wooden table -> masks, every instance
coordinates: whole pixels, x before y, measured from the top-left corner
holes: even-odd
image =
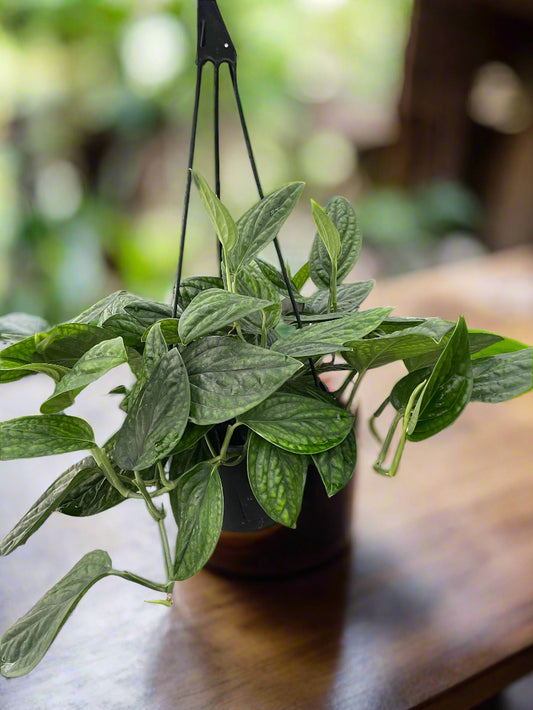
[[[502,405],[472,405],[457,424],[430,442],[408,445],[399,477],[388,481],[371,472],[374,447],[366,432],[361,432],[354,544],[351,553],[318,571],[286,581],[254,582],[232,581],[205,571],[176,587],[176,602],[172,610],[142,602],[158,596],[114,577],[93,587],[58,637],[45,660],[28,677],[0,682],[1,710],[138,710],[214,710],[405,710],[412,708],[462,710],[482,701],[533,669],[533,476],[532,453],[533,394]],[[470,326],[504,331],[507,335],[533,343],[533,249],[520,250],[394,279],[377,288],[368,305],[397,305],[397,314],[438,315],[451,318],[464,313]],[[134,500],[89,521],[54,516],[28,544],[0,562],[0,628],[5,629],[86,552],[100,547],[109,550],[116,566],[159,578],[161,565],[156,529],[148,517],[134,518]],[[64,466],[55,459],[3,463],[0,470],[0,522],[4,534]],[[29,391],[28,382],[2,386],[1,418],[33,412],[51,385],[37,378],[38,396]],[[99,411],[103,398],[90,410],[85,396],[76,408],[95,423],[99,437],[118,423]],[[362,400],[367,413],[388,382],[381,373],[369,380]],[[98,384],[97,391],[107,392],[109,380]],[[62,457],[68,464],[76,455]]]

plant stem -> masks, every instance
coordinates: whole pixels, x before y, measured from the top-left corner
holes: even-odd
[[[335,396],[340,397],[344,392],[352,380],[357,371],[355,370],[350,370],[350,371],[343,382],[341,386],[334,392]]]
[[[142,496],[144,499],[149,512],[153,519],[158,522],[165,517],[164,509],[159,509],[155,506],[142,478],[139,472],[135,470],[134,474],[136,483]]]
[[[211,454],[215,459],[217,456],[216,452],[213,447],[208,437],[208,435],[207,433],[204,437],[205,440]]]
[[[228,426],[224,440],[221,447],[220,456],[220,462],[224,463],[226,457],[230,442],[234,432],[240,425],[240,423],[236,423]]]
[[[363,377],[367,370],[363,369],[359,371],[358,376],[353,386],[348,399],[346,406],[347,410],[351,408],[354,399]]]
[[[113,569],[109,572],[110,575],[117,576],[140,585],[151,589],[163,593],[167,592],[167,588],[168,584],[161,584],[157,583],[135,574],[127,571],[121,571]]]
[[[159,477],[160,481],[163,487],[166,487],[168,481],[165,475],[163,466],[160,460],[156,463],[159,475]]]
[[[130,498],[135,496],[134,492],[123,484],[113,467],[106,452],[98,446],[94,446],[91,450],[91,453],[97,464],[100,467],[108,481],[124,498]]]
[[[262,323],[261,334],[260,347],[265,348],[266,348],[267,343],[267,339],[266,316],[266,312],[263,308],[262,313]]]

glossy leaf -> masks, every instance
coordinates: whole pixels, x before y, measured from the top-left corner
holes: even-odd
[[[138,301],[141,297],[123,290],[121,290],[110,294],[85,310],[70,321],[73,323],[82,323],[95,325],[99,326],[112,316],[119,313],[123,313],[126,305]]]
[[[87,554],[53,587],[22,617],[5,633],[0,642],[0,673],[7,678],[17,677],[27,674],[40,662],[62,627],[81,599],[94,583],[111,573],[111,560],[107,552],[97,550]]]
[[[237,227],[231,215],[228,210],[202,176],[193,172],[193,177],[208,216],[220,242],[226,252],[231,251],[237,243],[238,237],[238,232]]]
[[[274,305],[267,307],[264,311],[266,315],[266,328],[271,329],[276,327],[280,321],[282,312],[281,304],[278,292],[275,287],[262,273],[255,263],[242,267],[237,275],[235,281],[236,291],[241,294],[259,299],[274,304]],[[243,327],[253,332],[260,333],[262,328],[263,318],[263,312],[259,313],[252,313],[247,317],[243,319]]]
[[[251,408],[266,398],[294,374],[302,365],[298,362],[281,354],[247,344],[234,337],[209,336],[182,348],[182,354],[189,376],[191,391],[191,420],[198,424],[211,424],[226,421]]]
[[[87,449],[94,447],[94,434],[89,424],[82,419],[63,415],[41,415],[39,416],[28,416],[10,420],[0,423],[0,460],[7,460],[45,456]]]
[[[355,212],[350,204],[345,198],[337,196],[329,200],[325,207],[325,212],[335,225],[340,235],[342,248],[338,259],[337,282],[341,283],[354,267],[359,257],[362,243],[362,237]],[[318,288],[327,290],[330,286],[331,270],[331,261],[324,244],[317,233],[312,246],[310,264],[310,275],[312,280]]]
[[[281,271],[268,262],[258,258],[255,258],[254,263],[259,269],[263,276],[272,284],[279,294],[285,297],[289,297],[289,295],[287,287]],[[289,279],[289,284],[291,287],[292,294],[296,301],[303,302],[307,301],[307,298],[302,295],[292,279]]]
[[[131,314],[125,312],[123,313],[118,313],[106,319],[101,326],[108,338],[121,337],[126,345],[137,347],[142,343],[142,338],[147,328],[141,323]]]
[[[48,337],[48,333],[37,333],[4,348],[0,352],[0,365],[2,368],[7,367],[13,367],[19,364],[27,364],[33,362],[36,356],[38,344]]]
[[[41,317],[18,312],[13,312],[0,317],[0,342],[15,343],[29,336],[39,332],[44,332],[50,329],[51,326]]]
[[[343,344],[363,337],[373,331],[393,309],[387,308],[376,308],[344,316],[343,318],[310,325],[278,339],[271,349],[294,357],[305,357],[333,352],[342,349]]]
[[[41,413],[46,414],[51,414],[59,412],[72,404],[75,398],[85,387],[98,379],[110,370],[128,361],[127,354],[121,337],[111,340],[105,341],[94,346],[78,360],[71,370],[66,373],[58,383],[53,394],[41,406]]]
[[[88,351],[96,344],[113,337],[110,333],[96,326],[80,323],[66,323],[54,327],[43,340],[37,344],[35,360],[58,364],[70,368]]]
[[[295,528],[301,507],[309,460],[307,456],[293,454],[274,446],[256,434],[252,434],[249,443],[247,457],[248,477],[253,494],[265,512],[275,521],[291,528]]]
[[[143,299],[141,300],[133,301],[124,306],[125,313],[133,317],[140,325],[145,330],[158,321],[165,319],[170,319],[172,315],[172,309],[170,305],[156,301]]]
[[[328,495],[330,497],[334,495],[346,486],[354,474],[357,458],[357,444],[354,430],[352,429],[344,440],[339,445],[325,451],[313,454],[313,461],[321,477]]]
[[[361,282],[348,284],[340,284],[337,290],[337,310],[339,314],[343,314],[356,312],[371,291],[375,284],[374,280],[369,280]],[[328,307],[329,292],[324,290],[318,290],[308,299],[305,308],[304,313],[308,314],[323,314],[327,313]]]
[[[435,364],[452,335],[454,323],[450,323],[450,328],[448,332],[436,346],[434,350],[419,356],[404,359],[407,369],[411,371],[420,369]],[[472,330],[468,332],[468,343],[470,355],[474,355],[479,352],[496,345],[502,340],[502,337],[496,334],[484,331]]]
[[[310,271],[309,262],[305,262],[307,263],[303,264],[293,277],[293,281],[297,289],[301,290],[308,280],[310,276]]]
[[[167,344],[172,345],[181,342],[178,333],[178,329],[179,319],[175,318],[166,318],[161,320],[157,323],[159,326]],[[142,336],[142,340],[146,341],[150,331],[156,323],[148,328]]]
[[[57,512],[74,517],[87,517],[99,514],[127,500],[111,485],[101,469],[97,466],[92,457],[88,457],[78,464],[84,466],[82,474],[74,487],[69,487],[68,492],[57,508]],[[113,464],[114,469],[118,473],[119,469]]]
[[[354,416],[336,404],[332,398],[332,404],[312,398],[289,393],[276,392],[258,406],[238,417],[239,421],[245,424],[256,433],[274,445],[296,454],[312,454],[329,449],[342,443],[353,427]]]
[[[222,278],[210,276],[200,276],[196,277],[191,277],[183,280],[180,287],[179,307],[184,310],[196,296],[202,291],[214,288],[224,289],[224,284]]]
[[[313,200],[311,200],[312,212],[313,218],[317,227],[319,237],[322,241],[328,255],[330,263],[337,265],[339,257],[341,253],[341,238],[337,227],[321,206]]]
[[[118,466],[126,470],[141,470],[149,467],[169,454],[179,441],[185,429],[189,413],[190,397],[188,377],[181,357],[177,349],[172,349],[162,357],[144,386],[129,407],[127,416],[118,434],[115,446],[114,459]]]
[[[15,381],[21,377],[33,374],[45,374],[55,381],[56,383],[60,381],[62,377],[70,371],[69,368],[59,365],[44,363],[31,363],[21,364],[16,362],[2,361],[0,368],[0,382]]]
[[[202,336],[207,335],[228,326],[232,326],[237,321],[272,304],[267,301],[218,289],[212,289],[200,293],[183,312],[179,321],[179,335],[183,343],[188,343]]]
[[[175,496],[176,504],[175,516],[178,529],[175,554],[174,579],[178,581],[187,579],[197,573],[206,563],[214,550],[221,532],[223,516],[223,491],[218,471],[210,464],[201,463],[179,478]]]
[[[489,403],[495,403],[505,401],[531,390],[533,386],[532,378],[533,366],[531,348],[498,354],[474,360],[472,364],[473,370],[473,387],[471,400]]]
[[[239,236],[238,242],[228,255],[229,266],[233,274],[247,264],[269,244],[277,235],[282,226],[295,206],[304,188],[304,183],[294,182],[280,188],[257,203],[238,220],[237,225]]]
[[[496,338],[498,339],[473,353],[471,348],[472,359],[484,358],[489,356],[515,352],[522,350],[528,349],[528,345],[522,342],[509,338],[497,335],[493,333],[486,333],[486,331],[469,331],[469,334],[475,333],[479,338],[482,333]]]
[[[189,422],[181,438],[176,447],[172,450],[172,456],[193,447],[211,430],[212,425],[199,425]]]

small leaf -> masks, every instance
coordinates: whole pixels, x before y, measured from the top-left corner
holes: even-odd
[[[345,198],[337,196],[329,200],[325,207],[325,212],[335,225],[340,235],[342,248],[338,261],[337,282],[341,283],[351,271],[357,262],[361,249],[362,237],[357,218],[352,206]],[[324,245],[318,233],[314,240],[311,252],[310,265],[310,275],[312,280],[318,288],[328,290],[330,286],[331,274],[331,261]]]
[[[121,337],[111,340],[105,341],[94,346],[82,356],[70,371],[66,373],[56,386],[54,393],[41,406],[41,414],[53,414],[61,411],[72,404],[75,398],[85,387],[98,379],[112,369],[123,363],[127,362],[127,354]]]
[[[280,188],[259,201],[238,220],[237,226],[239,234],[238,242],[228,255],[229,267],[234,274],[247,264],[271,242],[276,236],[295,206],[304,188],[304,183],[294,182]]]
[[[498,354],[473,360],[472,364],[473,370],[473,387],[471,400],[492,403],[506,401],[533,389],[532,374],[533,370],[532,349],[528,348],[521,350]]]
[[[127,416],[117,436],[114,454],[115,461],[119,467],[130,471],[146,469],[172,452],[182,435],[188,419],[190,404],[189,382],[183,362],[177,349],[172,349],[163,356],[155,368],[147,382],[129,407]]]
[[[317,227],[319,236],[323,243],[329,256],[330,262],[336,265],[341,253],[341,240],[339,232],[333,222],[322,207],[312,199],[311,201],[313,218]]]
[[[330,498],[346,486],[354,474],[357,458],[357,444],[354,430],[352,430],[344,440],[338,445],[326,451],[313,454],[312,458],[318,470],[324,484],[327,493]]]
[[[204,335],[212,333],[230,325],[254,312],[262,310],[272,304],[267,301],[217,289],[212,289],[201,293],[189,304],[182,314],[179,323],[179,334],[183,343],[188,343]]]
[[[92,448],[95,444],[93,431],[89,424],[82,419],[63,415],[42,415],[21,417],[0,423],[0,460],[7,460],[45,456]]]
[[[183,348],[182,354],[189,376],[191,391],[191,406],[190,417],[193,422],[199,424],[213,424],[229,420],[256,405],[277,389],[301,367],[301,363],[284,355],[245,343],[234,337],[207,336]]]
[[[279,294],[286,298],[289,297],[289,292],[281,271],[280,271],[271,264],[259,258],[255,258],[254,262],[264,276],[272,284]],[[307,301],[307,298],[300,293],[293,280],[289,279],[292,294],[296,301],[303,302]]]
[[[225,251],[228,252],[232,250],[236,244],[238,239],[238,232],[237,227],[227,208],[223,204],[202,176],[193,171],[193,177],[203,203],[210,220]]]
[[[173,580],[180,581],[190,578],[202,568],[210,557],[218,541],[222,527],[223,513],[223,495],[221,481],[217,470],[211,464],[201,463],[180,477],[176,491],[177,504],[175,514],[178,529]]]
[[[308,397],[287,393],[276,392],[254,409],[239,416],[238,420],[275,446],[297,454],[311,454],[326,450],[338,445],[346,438],[354,424],[354,415],[338,406],[333,398],[331,403]]]
[[[288,527],[295,528],[301,508],[309,457],[290,453],[275,446],[253,433],[249,442],[247,457],[248,477],[253,494],[263,509],[273,520]]]
[[[24,313],[14,312],[0,317],[0,341],[14,343],[36,333],[49,330],[51,326],[42,318]]]
[[[293,281],[298,290],[301,290],[308,280],[310,275],[309,270],[309,262],[306,262],[296,273],[293,278]]]
[[[97,550],[87,554],[53,587],[33,606],[31,610],[12,625],[0,640],[0,672],[5,678],[19,677],[28,673],[40,662],[64,624],[81,599],[94,583],[111,573],[111,560],[107,552]]]

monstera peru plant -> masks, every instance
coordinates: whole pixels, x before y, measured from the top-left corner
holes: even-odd
[[[343,197],[333,197],[324,208],[312,202],[312,212],[317,228],[309,260],[288,281],[280,271],[258,255],[274,239],[300,197],[304,184],[297,182],[283,186],[252,207],[236,222],[200,175],[193,176],[221,246],[221,277],[203,276],[185,279],[179,288],[178,309],[122,291],[111,294],[69,321],[52,327],[39,318],[15,313],[0,318],[0,338],[8,344],[0,353],[0,381],[9,383],[38,372],[50,377],[56,386],[37,414],[0,423],[0,457],[2,461],[85,450],[86,456],[58,477],[0,543],[0,555],[6,556],[28,541],[54,511],[75,517],[96,515],[133,497],[143,500],[160,533],[165,565],[161,582],[114,568],[106,551],[89,552],[19,620],[4,634],[0,646],[0,671],[6,678],[24,675],[37,665],[82,596],[102,577],[116,575],[164,594],[159,603],[171,605],[174,582],[190,578],[209,561],[221,533],[225,500],[218,469],[245,463],[253,496],[272,521],[291,528],[297,525],[308,468],[313,463],[330,497],[347,485],[354,471],[357,451],[352,402],[367,372],[400,360],[407,370],[370,422],[377,437],[375,419],[390,405],[393,415],[375,462],[375,471],[392,477],[396,473],[406,441],[425,440],[454,422],[470,401],[499,402],[516,396],[532,388],[532,348],[485,331],[468,330],[463,317],[454,323],[437,318],[394,318],[389,307],[360,309],[374,282],[342,283],[357,263],[362,240],[354,210]],[[83,389],[116,366],[126,363],[136,377],[133,387],[117,386],[111,393],[122,396],[123,424],[107,442],[96,442],[90,422],[64,413]],[[341,372],[342,384],[332,393],[321,384],[320,376],[331,371]],[[164,518],[169,508],[179,529],[171,546]],[[310,296],[301,294],[309,278],[316,288]]]

